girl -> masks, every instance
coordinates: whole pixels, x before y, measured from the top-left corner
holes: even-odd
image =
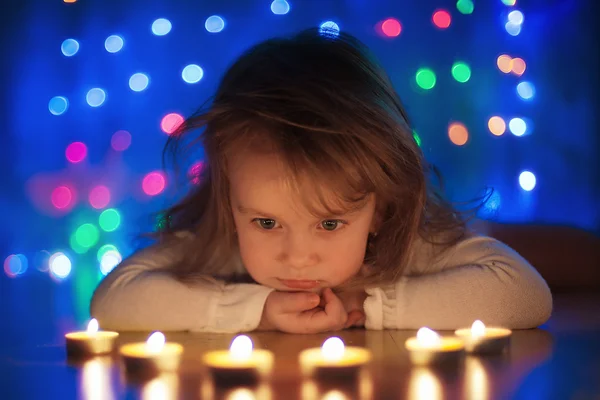
[[[168,141],[167,148],[179,155],[183,142],[191,152],[202,146],[206,156],[200,184],[168,212],[158,233],[158,243],[125,260],[101,282],[92,298],[91,313],[104,327],[122,330],[177,330],[234,332],[270,329],[294,333],[313,333],[363,325],[368,329],[415,329],[426,325],[436,329],[453,329],[470,325],[476,319],[510,328],[532,328],[547,321],[553,303],[547,284],[531,265],[517,253],[493,238],[476,235],[467,229],[465,218],[441,199],[427,179],[430,171],[414,138],[404,110],[387,76],[362,44],[350,35],[313,29],[285,39],[272,39],[252,47],[233,64],[222,80],[210,108],[191,116]]]

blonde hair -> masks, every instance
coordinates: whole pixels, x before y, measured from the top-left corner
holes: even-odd
[[[157,233],[162,243],[170,244],[178,231],[193,231],[194,238],[181,243],[180,258],[169,270],[182,280],[188,281],[202,275],[218,276],[223,267],[239,257],[230,201],[227,159],[245,149],[267,149],[277,152],[286,163],[294,182],[298,182],[301,176],[335,189],[340,201],[333,205],[325,202],[319,185],[314,185],[321,210],[348,209],[361,204],[369,193],[375,194],[379,219],[378,230],[369,238],[364,261],[368,271],[347,283],[345,287],[363,286],[396,280],[407,264],[411,247],[418,236],[446,247],[458,242],[466,233],[465,220],[438,192],[430,179],[432,171],[413,137],[406,113],[387,75],[362,43],[349,34],[332,35],[326,31],[310,29],[288,38],[270,39],[249,49],[226,72],[210,106],[203,108],[187,119],[169,139],[165,148],[165,155],[171,155],[176,162],[188,152],[203,148],[205,156],[199,186],[193,188],[184,199],[164,212],[164,222]]]

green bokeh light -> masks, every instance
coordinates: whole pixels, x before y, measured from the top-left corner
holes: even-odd
[[[421,145],[421,139],[417,132],[415,131],[413,131],[413,137],[415,141],[420,148]]]
[[[474,3],[470,0],[458,0],[456,6],[459,12],[463,14],[470,14],[473,12],[474,8]]]
[[[463,83],[467,82],[470,78],[471,76],[471,72],[470,68],[466,63],[462,62],[457,62],[453,64],[452,69],[452,77],[459,82]]]
[[[427,90],[431,89],[435,86],[436,82],[436,78],[435,73],[430,69],[426,68],[422,68],[417,71],[416,76],[416,81],[418,85],[422,88]]]
[[[70,241],[70,246],[75,253],[80,254],[84,254],[90,249],[87,247],[81,246],[77,241],[75,233],[74,233],[70,236],[69,243]]]
[[[80,226],[75,232],[75,241],[77,245],[83,248],[89,248],[93,246],[98,242],[99,236],[99,230],[93,224],[87,223]]]
[[[503,3],[508,6],[514,6],[516,4],[516,0],[502,0]]]
[[[118,250],[115,245],[110,244],[106,244],[101,247],[100,248],[97,253],[97,258],[98,262],[101,262],[102,258],[107,252],[112,251],[118,252]]]
[[[99,217],[99,224],[102,229],[107,232],[111,232],[115,230],[119,227],[121,221],[121,217],[119,212],[113,208],[104,210]]]

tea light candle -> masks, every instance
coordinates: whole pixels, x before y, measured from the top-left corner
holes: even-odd
[[[455,334],[463,340],[467,351],[473,353],[500,353],[506,351],[510,343],[510,338],[512,334],[511,329],[491,327],[486,327],[482,321],[476,319],[470,328],[456,329]]]
[[[167,342],[163,333],[159,332],[153,332],[148,338],[146,342],[125,344],[120,349],[120,353],[124,362],[126,371],[130,376],[149,377],[153,377],[164,372],[172,372],[178,369],[183,351],[183,346],[177,343],[171,343]]]
[[[454,337],[442,337],[432,330],[426,327],[423,327],[418,330],[416,337],[409,338],[405,343],[405,347],[409,352],[410,358],[413,364],[422,366],[426,365],[435,364],[456,363],[461,359],[464,354],[464,345],[461,339]]]
[[[66,344],[66,348],[68,356],[76,357],[96,355],[110,353],[113,349],[116,338],[119,336],[117,332],[105,331],[99,331],[99,325],[97,319],[91,319],[88,324],[86,331],[72,332],[65,334]]]
[[[256,383],[268,377],[272,370],[274,357],[271,351],[260,349],[253,349],[253,344],[251,339],[245,335],[240,335],[234,338],[230,346],[229,350],[211,351],[203,355],[203,363],[208,369],[213,378],[214,383],[218,385],[235,385],[251,383]]]
[[[301,367],[301,371],[304,376],[309,378],[313,376],[327,378],[335,378],[333,377],[346,378],[352,375],[358,375],[362,367],[368,364],[371,359],[371,352],[364,348],[349,346],[346,347],[343,342],[339,337],[331,337],[326,340],[320,348],[314,348],[303,350],[299,356],[299,362]]]

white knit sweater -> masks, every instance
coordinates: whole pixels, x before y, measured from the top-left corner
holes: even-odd
[[[535,327],[548,320],[552,309],[552,297],[546,282],[530,264],[512,249],[491,237],[474,236],[466,239],[441,254],[437,254],[433,245],[419,240],[413,249],[410,264],[396,283],[368,290],[364,306],[367,329],[416,329],[422,326],[442,330],[469,326],[478,318],[488,325],[496,325],[514,329]],[[255,330],[260,321],[266,298],[273,289],[258,284],[228,283],[209,278],[191,286],[181,283],[169,274],[158,270],[168,267],[174,256],[170,251],[152,246],[126,259],[103,280],[95,291],[91,304],[91,313],[105,329],[219,332],[235,333]],[[237,268],[244,268],[239,261]]]

